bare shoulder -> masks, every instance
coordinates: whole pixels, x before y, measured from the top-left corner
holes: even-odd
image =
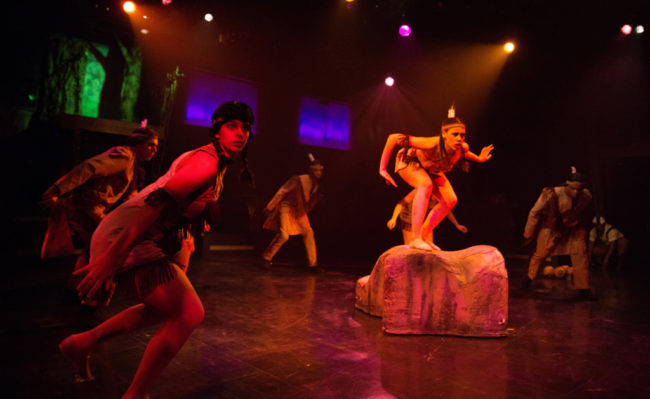
[[[168,191],[174,194],[175,198],[183,198],[200,188],[207,187],[213,184],[218,173],[218,158],[211,154],[204,151],[197,151],[184,159],[177,172],[169,179],[165,186]]]
[[[431,149],[436,147],[440,145],[440,140],[439,136],[433,136],[423,137],[411,136],[411,146],[416,148],[425,149]]]

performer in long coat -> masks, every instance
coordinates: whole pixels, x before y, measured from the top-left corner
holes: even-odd
[[[317,254],[314,233],[308,218],[308,214],[322,197],[320,190],[319,181],[323,175],[324,166],[310,154],[309,174],[292,176],[277,192],[267,205],[265,211],[269,214],[263,226],[266,229],[278,232],[261,256],[269,263],[291,235],[302,235],[307,255],[309,267],[317,267]]]
[[[564,186],[552,187],[545,187],[529,214],[523,235],[526,240],[537,238],[536,249],[530,260],[527,277],[524,282],[524,286],[529,286],[536,276],[542,261],[549,256],[570,255],[573,268],[573,286],[585,298],[592,296],[589,287],[588,274],[589,270],[586,242],[586,231],[581,222],[584,213],[591,201],[592,195],[585,187],[585,178],[574,170],[567,179]]]

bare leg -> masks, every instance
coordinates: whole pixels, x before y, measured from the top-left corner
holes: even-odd
[[[66,338],[59,344],[59,348],[62,353],[72,361],[75,369],[75,382],[80,382],[89,381],[94,379],[90,370],[89,358],[91,354],[102,339],[134,330],[141,327],[151,325],[161,321],[161,317],[143,304],[139,304],[125,310],[115,315],[91,330],[78,334],[71,335]]]
[[[433,184],[427,172],[423,169],[410,166],[399,172],[400,176],[410,185],[416,189],[416,193],[413,202],[411,219],[411,228],[412,238],[409,244],[411,248],[430,250],[430,246],[422,239],[421,232],[424,219],[430,198]]]
[[[407,229],[401,229],[405,245],[409,245],[412,239],[411,231]]]
[[[164,315],[165,322],[155,334],[148,345],[132,382],[123,398],[146,398],[151,385],[181,348],[195,328],[202,322],[204,315],[204,310],[199,298],[185,274],[178,269],[174,267],[175,278],[171,281],[154,289],[144,300],[146,306],[156,310],[158,314]]]
[[[424,237],[428,237],[442,220],[444,219],[457,203],[457,197],[450,183],[444,175],[443,175],[436,178],[433,183],[434,185],[433,195],[438,199],[438,203],[433,207],[422,227],[421,236]],[[434,249],[441,249],[432,242],[428,244]]]

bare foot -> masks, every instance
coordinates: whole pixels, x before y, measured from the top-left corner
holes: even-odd
[[[427,242],[421,239],[414,239],[409,243],[409,247],[414,249],[418,249],[427,251],[431,251],[432,249],[432,243],[430,244]]]
[[[65,339],[59,344],[59,348],[63,355],[72,361],[75,369],[74,383],[78,383],[91,381],[95,379],[90,370],[90,362],[89,364],[90,354],[94,349],[97,343],[86,334],[82,332],[82,334],[71,335]]]

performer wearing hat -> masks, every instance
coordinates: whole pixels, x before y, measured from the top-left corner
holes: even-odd
[[[92,379],[89,367],[89,359],[99,343],[108,338],[158,323],[162,323],[149,342],[133,379],[123,398],[147,398],[150,387],[204,318],[204,307],[184,271],[186,265],[179,264],[173,255],[178,251],[179,231],[190,220],[201,214],[208,202],[217,201],[223,187],[223,177],[232,159],[246,153],[254,120],[252,109],[244,103],[232,101],[223,104],[212,114],[212,124],[209,131],[210,143],[185,153],[176,159],[165,174],[138,194],[107,215],[98,226],[91,240],[89,264],[75,272],[83,277],[77,288],[81,297],[90,301],[117,281],[129,287],[141,302],[113,316],[93,329],[67,337],[58,347],[73,362],[80,381]]]
[[[312,271],[317,270],[317,255],[314,234],[307,215],[322,197],[319,182],[322,176],[324,168],[322,162],[314,158],[310,153],[309,173],[307,174],[293,176],[285,182],[266,206],[265,211],[269,214],[263,226],[266,229],[278,232],[262,254],[263,261],[270,262],[285,242],[293,235],[302,235],[307,255],[308,265]]]
[[[458,163],[462,164],[463,170],[468,171],[469,167],[468,161],[485,162],[491,158],[494,146],[490,145],[483,148],[479,156],[469,150],[469,146],[465,141],[466,127],[463,121],[455,116],[455,110],[453,105],[449,110],[447,119],[442,122],[440,133],[432,137],[415,137],[400,133],[389,134],[380,162],[379,174],[386,180],[387,184],[397,186],[393,178],[386,170],[393,150],[396,145],[404,147],[398,152],[395,171],[409,184],[416,190],[413,202],[412,215],[412,238],[409,244],[411,248],[427,250],[441,250],[434,243],[426,240],[435,227],[448,215],[458,201],[452,186],[445,175]],[[438,200],[425,220],[425,215],[431,194]]]
[[[544,188],[529,214],[523,235],[524,239],[529,242],[537,237],[536,249],[530,260],[527,275],[524,281],[524,287],[528,288],[536,277],[542,261],[548,256],[565,255],[570,255],[573,268],[573,284],[581,299],[593,299],[594,297],[589,288],[588,269],[588,260],[586,244],[586,231],[580,221],[592,199],[592,194],[585,187],[585,177],[573,168],[563,186]]]

